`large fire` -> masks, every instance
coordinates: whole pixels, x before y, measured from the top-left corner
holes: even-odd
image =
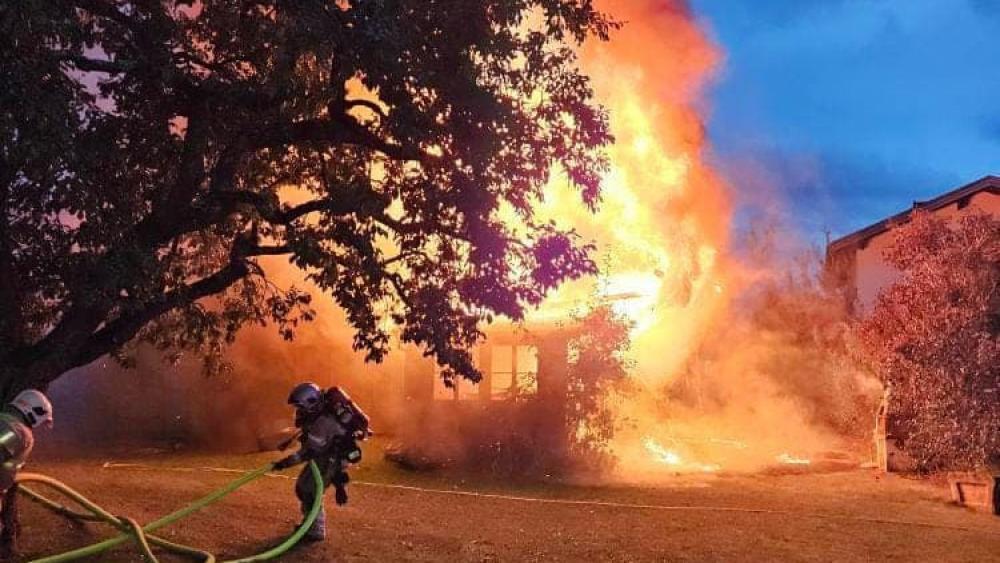
[[[724,379],[729,394],[712,410],[671,402],[668,392],[721,327],[732,326],[732,304],[746,280],[746,269],[730,256],[732,210],[730,189],[712,167],[704,126],[705,90],[722,56],[697,23],[683,0],[605,0],[600,7],[627,24],[610,42],[585,45],[580,63],[591,77],[600,102],[609,109],[616,142],[610,149],[611,167],[605,178],[599,212],[591,213],[565,179],[553,178],[536,210],[540,217],[571,228],[598,244],[601,275],[596,286],[603,297],[632,322],[633,380],[640,392],[624,397],[608,397],[619,424],[611,446],[623,479],[655,479],[671,474],[750,470],[776,465],[808,465],[810,454],[828,446],[830,438],[807,425],[800,406],[750,369],[758,352],[753,346],[736,346],[710,368]],[[584,280],[562,286],[528,321],[564,317],[568,305],[590,302],[595,280]],[[331,302],[320,318],[337,320],[325,323],[324,339],[337,340],[345,335],[342,316]]]
[[[625,0],[605,3],[603,8],[627,24],[609,43],[588,46],[581,62],[593,79],[600,100],[611,112],[612,130],[616,137],[599,212],[594,214],[573,203],[575,195],[563,182],[552,181],[540,210],[543,216],[572,227],[596,242],[605,256],[599,291],[633,322],[634,378],[644,392],[615,400],[620,428],[612,445],[624,475],[633,478],[680,472],[710,473],[723,469],[752,469],[775,464],[807,465],[810,460],[785,453],[787,448],[817,441],[817,435],[799,423],[796,407],[788,401],[748,404],[768,393],[756,392],[723,413],[706,414],[665,404],[664,393],[714,329],[727,321],[731,299],[739,289],[741,267],[728,258],[731,209],[728,187],[710,166],[704,126],[704,90],[721,57],[682,1]],[[740,381],[749,375],[735,356],[724,369],[731,369],[731,381],[760,391],[760,382]],[[589,289],[578,284],[564,287],[552,302],[582,300]]]

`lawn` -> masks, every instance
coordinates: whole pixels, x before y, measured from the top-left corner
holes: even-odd
[[[413,474],[381,461],[378,442],[369,446],[365,464],[353,472],[350,505],[339,508],[328,502],[332,534],[325,543],[299,547],[284,559],[291,561],[866,561],[1000,561],[1000,518],[949,505],[946,489],[937,483],[894,476],[878,479],[868,470],[776,475],[721,475],[669,478],[660,486],[583,486],[564,483],[518,483],[449,471]],[[58,477],[114,512],[145,522],[171,511],[237,477],[225,470],[251,469],[275,458],[276,454],[218,455],[140,451],[116,456],[38,460],[28,469]],[[299,518],[289,475],[261,479],[206,510],[164,531],[164,536],[212,551],[223,559],[247,555],[274,545],[290,532]],[[84,545],[109,535],[101,525],[76,525],[23,501],[22,561]],[[139,556],[131,548],[121,548],[99,561],[139,561]]]

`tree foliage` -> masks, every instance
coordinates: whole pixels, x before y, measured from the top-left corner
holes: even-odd
[[[966,214],[952,221],[924,212],[915,212],[910,222],[895,229],[894,242],[884,257],[903,274],[901,279],[878,297],[872,314],[862,322],[861,331],[865,347],[880,376],[893,387],[889,406],[890,428],[923,470],[966,468],[982,465],[1000,453],[1000,219],[978,212]]]
[[[570,434],[569,442],[578,460],[593,465],[603,459],[609,459],[609,444],[614,435],[616,420],[608,402],[614,399],[615,392],[625,392],[629,371],[633,367],[628,355],[631,345],[631,331],[634,325],[606,303],[598,303],[576,320],[576,336],[569,342],[567,421]]]
[[[0,362],[3,393],[50,382],[67,370],[120,350],[129,342],[149,342],[164,350],[194,350],[214,358],[246,323],[273,323],[289,338],[299,322],[311,319],[310,295],[300,289],[276,287],[259,263],[261,256],[284,256],[339,303],[355,330],[354,347],[378,361],[388,348],[387,319],[402,327],[402,340],[422,345],[446,368],[445,377],[478,377],[466,348],[481,336],[477,324],[499,313],[517,320],[555,284],[594,271],[588,248],[575,234],[535,220],[531,209],[553,171],[565,175],[588,205],[597,205],[609,136],[606,112],[594,103],[591,86],[576,64],[575,47],[591,36],[604,40],[618,24],[595,10],[589,0],[388,0],[218,1],[16,0],[0,4],[0,211],[4,216],[0,233]],[[500,217],[513,212],[521,224],[516,235]],[[293,201],[281,195],[292,185],[308,197]]]
[[[566,358],[565,364],[540,366],[536,377],[549,377],[548,381],[538,379],[539,392],[510,397],[505,401],[491,401],[486,407],[489,416],[478,416],[461,420],[459,442],[463,445],[448,454],[462,459],[467,467],[483,469],[503,477],[589,475],[598,475],[611,468],[615,462],[610,446],[618,423],[611,402],[630,390],[628,376],[633,363],[628,358],[632,323],[614,310],[612,305],[596,297],[583,309],[572,312],[563,334],[543,336],[536,342],[540,359],[546,355],[551,361]],[[557,373],[565,369],[565,395],[544,395],[541,387],[561,380]],[[448,440],[429,440],[436,446]],[[552,370],[543,376],[542,369]],[[425,457],[418,453],[409,457]],[[436,457],[432,453],[424,459]]]

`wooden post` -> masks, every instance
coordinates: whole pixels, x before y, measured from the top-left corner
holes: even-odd
[[[492,346],[488,341],[481,344],[478,355],[479,359],[479,367],[482,374],[482,378],[479,384],[479,399],[482,401],[488,401],[492,400]]]
[[[511,343],[511,377],[510,398],[515,401],[520,393],[518,382],[518,372],[517,368],[518,362],[518,340],[515,336]]]
[[[537,344],[538,356],[537,376],[539,405],[544,413],[545,427],[544,431],[552,451],[562,453],[568,449],[569,430],[567,420],[568,380],[568,338],[560,333],[553,333],[540,338]]]
[[[878,409],[876,413],[873,437],[875,449],[875,466],[878,471],[885,473],[889,471],[888,460],[887,440],[888,438],[888,422],[889,402],[891,391],[891,386],[887,384],[884,389],[881,401]]]

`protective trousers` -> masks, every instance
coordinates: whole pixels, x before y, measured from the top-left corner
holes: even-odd
[[[316,492],[314,480],[308,465],[303,468],[296,481],[295,490],[297,498],[300,502],[303,519],[307,515],[313,504],[317,495],[323,495],[325,491],[331,484],[342,488],[347,481],[347,475],[344,469],[344,463],[336,459],[326,458],[315,460],[323,478],[323,490]],[[326,527],[326,509],[322,505],[319,513],[308,533],[311,538],[320,538],[325,537]]]

